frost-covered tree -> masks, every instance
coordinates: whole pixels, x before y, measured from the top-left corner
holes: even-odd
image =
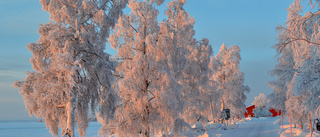
[[[184,0],[177,0],[172,2],[168,3],[168,8],[165,12],[168,18],[161,23],[160,24],[160,29],[159,42],[164,46],[165,52],[168,57],[169,63],[169,67],[174,71],[175,79],[179,81],[177,82],[182,84],[183,89],[182,90],[184,106],[185,106],[182,116],[184,120],[190,123],[194,123],[198,120],[205,120],[207,116],[207,109],[210,104],[210,102],[208,94],[212,89],[208,82],[208,75],[209,71],[208,67],[212,53],[212,48],[210,44],[209,45],[209,40],[205,38],[200,41],[198,41],[194,38],[195,32],[193,28],[195,22],[193,18],[187,13],[183,7],[186,1]]]
[[[271,115],[273,114],[269,111],[269,107],[267,105],[268,102],[264,94],[260,93],[258,97],[255,97],[255,99],[252,103],[254,106],[255,104],[255,110],[254,108],[253,112],[256,118],[257,117],[266,117]]]
[[[272,116],[272,113],[270,112],[268,107],[258,106],[260,107],[255,107],[255,109],[253,111],[254,116],[257,117],[265,117]]]
[[[212,49],[208,39],[203,39],[195,45],[191,45],[189,51],[191,51],[187,54],[188,62],[184,70],[184,74],[183,83],[184,88],[183,93],[187,103],[183,116],[186,121],[191,124],[195,124],[196,121],[200,120],[204,122],[209,118],[208,116],[212,114],[211,109],[207,109],[213,106],[210,104],[217,99],[212,96],[214,89],[209,82],[209,77],[210,68],[209,70],[210,57],[212,54]]]
[[[285,101],[286,111],[289,113],[291,113],[291,118],[293,122],[295,125],[298,124],[300,129],[303,129],[303,125],[304,125],[307,118],[306,108],[305,103],[305,97],[307,96],[297,96],[293,94],[290,92],[287,93],[288,98],[286,102]]]
[[[175,77],[179,83],[182,83],[183,90],[182,91],[183,96],[185,105],[186,106],[182,117],[189,123],[193,123],[201,118],[204,120],[204,117],[206,109],[210,104],[207,92],[211,90],[208,84],[208,71],[209,73],[208,65],[210,61],[210,57],[212,54],[212,49],[208,39],[203,39],[200,41],[198,41],[194,38],[195,32],[193,28],[195,22],[193,18],[186,12],[183,6],[186,1],[182,0],[168,3],[168,8],[165,12],[168,18],[168,19],[163,21],[160,25],[161,29],[159,40],[164,47],[170,51],[165,51],[169,56],[170,68],[174,71]]]
[[[185,123],[182,117],[188,117],[189,122],[195,119],[199,119],[199,106],[205,109],[204,103],[199,97],[206,97],[205,92],[208,88],[207,84],[208,65],[212,49],[207,39],[202,39],[200,42],[193,38],[195,33],[193,29],[194,19],[184,10],[183,5],[187,2],[184,0],[175,0],[167,4],[168,9],[165,12],[167,18],[160,23],[157,20],[158,11],[154,8],[155,2],[160,5],[162,1],[147,1],[141,2],[133,0],[128,3],[131,10],[130,15],[123,15],[116,26],[115,32],[111,35],[110,40],[111,45],[118,51],[117,58],[122,59],[117,68],[117,72],[120,77],[115,86],[120,98],[119,106],[118,106],[113,123],[103,123],[103,134],[114,133],[120,136],[135,136],[139,135],[147,136],[160,133],[170,133],[171,130],[177,135]],[[110,129],[109,126],[114,126],[114,129]],[[191,112],[187,113],[182,114],[182,112]]]
[[[232,46],[227,49],[226,45],[224,44],[223,44],[220,49],[218,54],[215,57],[214,64],[216,64],[216,69],[214,73],[213,78],[216,83],[216,87],[218,91],[221,96],[221,109],[228,108],[231,110],[231,117],[242,117],[245,111],[245,105],[244,103],[246,99],[246,97],[245,93],[249,92],[250,90],[249,86],[243,85],[244,81],[244,73],[240,71],[239,67],[241,58],[240,53],[241,49],[237,46]]]
[[[120,98],[119,105],[116,110],[112,123],[108,123],[102,122],[103,126],[101,131],[104,135],[114,133],[118,136],[139,136],[137,135],[150,136],[172,130],[176,125],[176,121],[184,109],[185,100],[183,100],[183,86],[182,79],[184,76],[183,70],[187,63],[187,46],[194,46],[195,42],[192,36],[194,35],[193,26],[194,20],[185,13],[182,7],[185,2],[184,0],[178,0],[168,3],[168,10],[166,11],[167,19],[160,23],[157,20],[158,11],[155,7],[155,3],[160,4],[164,1],[138,1],[132,0],[128,3],[131,10],[131,14],[121,16],[115,28],[114,32],[110,37],[110,42],[113,48],[118,51],[116,57],[122,59],[116,69],[120,77],[114,86]],[[115,128],[108,128],[111,126]]]
[[[218,90],[219,88],[218,81],[217,83],[215,78],[216,74],[216,70],[217,71],[219,66],[218,61],[215,57],[211,57],[210,59],[209,68],[208,78],[209,77],[208,83],[211,88],[207,91],[210,101],[210,108],[209,106],[211,113],[211,119],[208,115],[209,118],[208,119],[212,120],[214,122],[219,120],[220,119],[221,111],[221,106],[222,102],[221,97],[222,99],[222,94],[219,92],[222,90]]]
[[[252,103],[252,105],[256,105],[254,106],[259,107],[266,106],[267,102],[266,98],[264,94],[260,93],[258,97],[255,97],[255,99]]]
[[[161,30],[159,40],[160,44],[165,46],[166,51],[167,55],[170,55],[169,62],[170,60],[170,68],[174,71],[175,77],[178,81],[182,84],[183,90],[182,92],[186,108],[183,115],[184,119],[189,123],[193,123],[201,117],[201,112],[205,111],[206,105],[210,103],[204,101],[210,101],[205,97],[208,97],[206,92],[210,89],[208,82],[208,71],[209,73],[208,65],[210,61],[210,57],[212,54],[212,48],[210,44],[209,45],[209,40],[204,38],[200,41],[198,41],[194,38],[195,32],[193,29],[195,21],[185,10],[183,6],[186,1],[184,0],[180,0],[168,3],[168,8],[165,12],[168,18],[161,23]]]
[[[285,47],[287,48],[283,49],[281,53],[280,52],[277,59],[278,63],[275,67],[270,73],[270,74],[276,78],[276,80],[269,82],[269,87],[273,87],[273,93],[271,93],[268,97],[269,101],[270,100],[268,104],[269,106],[277,109],[280,110],[283,115],[287,113],[285,104],[287,100],[288,90],[288,84],[292,81],[295,71],[296,71],[294,67],[295,64],[293,59],[293,55],[292,51],[290,47]],[[280,45],[275,45],[274,48],[275,48]]]
[[[112,99],[115,95],[110,93],[111,87],[113,63],[109,61],[109,55],[104,52],[109,31],[115,24],[123,9],[127,5],[127,0],[40,0],[43,10],[49,12],[51,21],[50,23],[40,25],[38,32],[41,36],[37,42],[28,44],[27,47],[33,55],[30,60],[34,72],[27,72],[27,76],[24,81],[16,81],[13,86],[20,88],[20,93],[23,96],[26,108],[30,114],[43,119],[53,135],[58,137],[59,128],[62,130],[60,134],[74,136],[74,127],[77,125],[80,136],[85,136],[86,129],[88,126],[90,112],[94,115],[97,106],[101,99],[107,98]],[[112,111],[112,107],[107,110]]]
[[[290,88],[288,88],[286,106],[293,108],[286,108],[287,110],[291,110],[300,109],[298,116],[305,114],[309,115],[309,123],[311,126],[311,115],[319,116],[319,111],[320,99],[317,97],[320,95],[319,88],[320,81],[319,78],[319,48],[320,44],[319,40],[320,36],[319,29],[320,14],[319,9],[314,9],[319,7],[319,1],[309,0],[308,9],[310,6],[310,12],[303,12],[303,5],[300,0],[295,0],[288,9],[288,18],[285,26],[278,27],[279,31],[279,43],[275,46],[277,46],[278,53],[282,53],[284,49],[289,48],[293,51],[293,56],[295,72],[292,79],[290,83]],[[297,103],[298,101],[300,105],[294,105],[288,103]],[[307,109],[302,109],[301,105]],[[304,110],[304,112],[300,111]]]

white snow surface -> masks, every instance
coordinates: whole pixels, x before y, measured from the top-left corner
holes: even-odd
[[[292,133],[293,137],[320,137],[320,131],[317,131],[315,125],[313,125],[313,132],[311,136],[309,129],[309,125],[305,125],[304,124],[304,129],[296,128],[293,127],[293,124],[292,126]],[[280,137],[291,137],[291,132],[290,125],[287,119],[284,123],[285,124],[280,127],[281,128],[280,130],[281,132]],[[278,120],[275,123],[280,121]]]
[[[249,118],[251,119],[246,119],[245,122],[241,123],[238,124],[238,128],[223,130],[212,130],[208,132],[210,136],[215,137],[279,137],[279,130],[280,126],[275,123],[276,118],[258,118],[260,119],[254,118]]]
[[[52,137],[52,136],[49,131],[49,129],[47,129],[44,122],[34,122],[29,121],[27,122],[0,122],[0,137]],[[102,125],[97,122],[90,122],[86,134],[87,137],[98,137],[98,130],[99,130],[101,126]],[[79,137],[79,134],[77,130],[75,132],[76,137]],[[59,132],[59,137],[61,136]],[[62,130],[58,131],[61,132],[61,131]]]
[[[212,124],[214,125],[208,123],[205,128],[207,130],[207,134],[202,127],[198,127],[191,129],[194,131],[186,131],[181,136],[192,137],[237,137],[291,137],[291,132],[289,122],[285,121],[283,126],[280,126],[278,118],[248,118],[241,120],[228,125],[224,131],[222,124]],[[0,137],[33,137],[37,136],[45,137],[49,137],[53,136],[49,133],[49,130],[45,128],[45,122],[0,122]],[[88,137],[98,137],[98,131],[102,125],[97,122],[91,122],[87,130],[86,135]],[[297,128],[293,128],[293,137],[311,137],[310,133],[308,132],[308,128],[301,130]],[[320,131],[314,131],[312,137],[320,137]],[[76,136],[80,136],[79,135],[76,130]]]

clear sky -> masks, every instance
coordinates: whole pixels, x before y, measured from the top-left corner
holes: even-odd
[[[273,91],[265,83],[273,79],[268,72],[273,69],[276,63],[274,58],[276,54],[272,47],[276,42],[277,33],[274,28],[279,24],[284,24],[286,20],[287,9],[294,0],[188,0],[187,4],[185,8],[196,21],[195,28],[197,39],[208,38],[213,47],[215,55],[219,50],[220,46],[224,43],[229,47],[233,45],[238,45],[242,50],[241,54],[242,58],[240,68],[245,74],[245,84],[251,88],[251,92],[247,96],[246,105],[251,105],[255,97],[262,93],[268,95]],[[38,24],[49,22],[49,15],[42,10],[38,0],[0,0],[0,121],[17,120],[29,120],[36,119],[30,117],[25,109],[22,96],[19,94],[18,89],[10,87],[15,80],[23,80],[26,76],[24,71],[32,71],[29,60],[32,55],[25,47],[28,43],[37,41],[39,37],[37,33],[38,28]],[[107,53],[115,54],[114,50],[107,46]],[[164,10],[166,6],[164,3],[159,10]]]

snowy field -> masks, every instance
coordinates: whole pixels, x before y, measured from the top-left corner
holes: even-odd
[[[52,135],[50,134],[48,128],[47,130],[44,122],[0,122],[0,137],[51,137]],[[98,122],[90,122],[89,129],[88,127],[87,133],[87,137],[98,137],[97,133],[101,126]],[[76,131],[76,135],[77,137],[79,136],[77,132]]]
[[[254,118],[250,119],[251,118],[240,121],[237,125],[229,125],[226,130],[219,128],[219,125],[207,125],[206,129],[208,132],[209,137],[291,137],[289,122],[285,122],[281,129],[277,118],[262,118],[258,119]],[[49,130],[45,128],[45,122],[0,122],[0,137],[51,137]],[[87,137],[98,137],[97,133],[101,125],[97,122],[91,122],[89,127],[87,131]],[[310,133],[308,131],[307,126],[305,126],[305,130],[301,130],[293,127],[293,137],[311,137]],[[194,129],[195,134],[202,135],[206,133],[202,130]],[[313,134],[313,137],[320,137],[320,132],[316,130]],[[190,135],[189,133],[188,137],[197,136],[195,135]]]
[[[213,137],[279,137],[279,131],[280,125],[277,123],[274,122],[278,119],[276,118],[263,118],[259,119],[251,118],[253,119],[248,119],[243,122],[239,123],[237,128],[225,130],[208,130],[208,133],[210,137],[212,136]]]

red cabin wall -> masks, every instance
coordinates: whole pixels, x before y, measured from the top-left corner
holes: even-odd
[[[272,108],[269,110],[272,114],[272,117],[281,116],[281,110],[278,111]]]
[[[254,117],[253,110],[255,109],[255,105],[251,105],[253,106],[250,106],[246,108],[245,117],[250,117],[248,116],[253,117]]]
[[[255,109],[255,105],[251,105],[253,106],[250,106],[246,108],[245,117],[250,117],[248,116],[253,117],[254,117],[253,110]],[[277,111],[276,109],[271,108],[268,110],[272,113],[272,117],[281,116],[281,110]]]

